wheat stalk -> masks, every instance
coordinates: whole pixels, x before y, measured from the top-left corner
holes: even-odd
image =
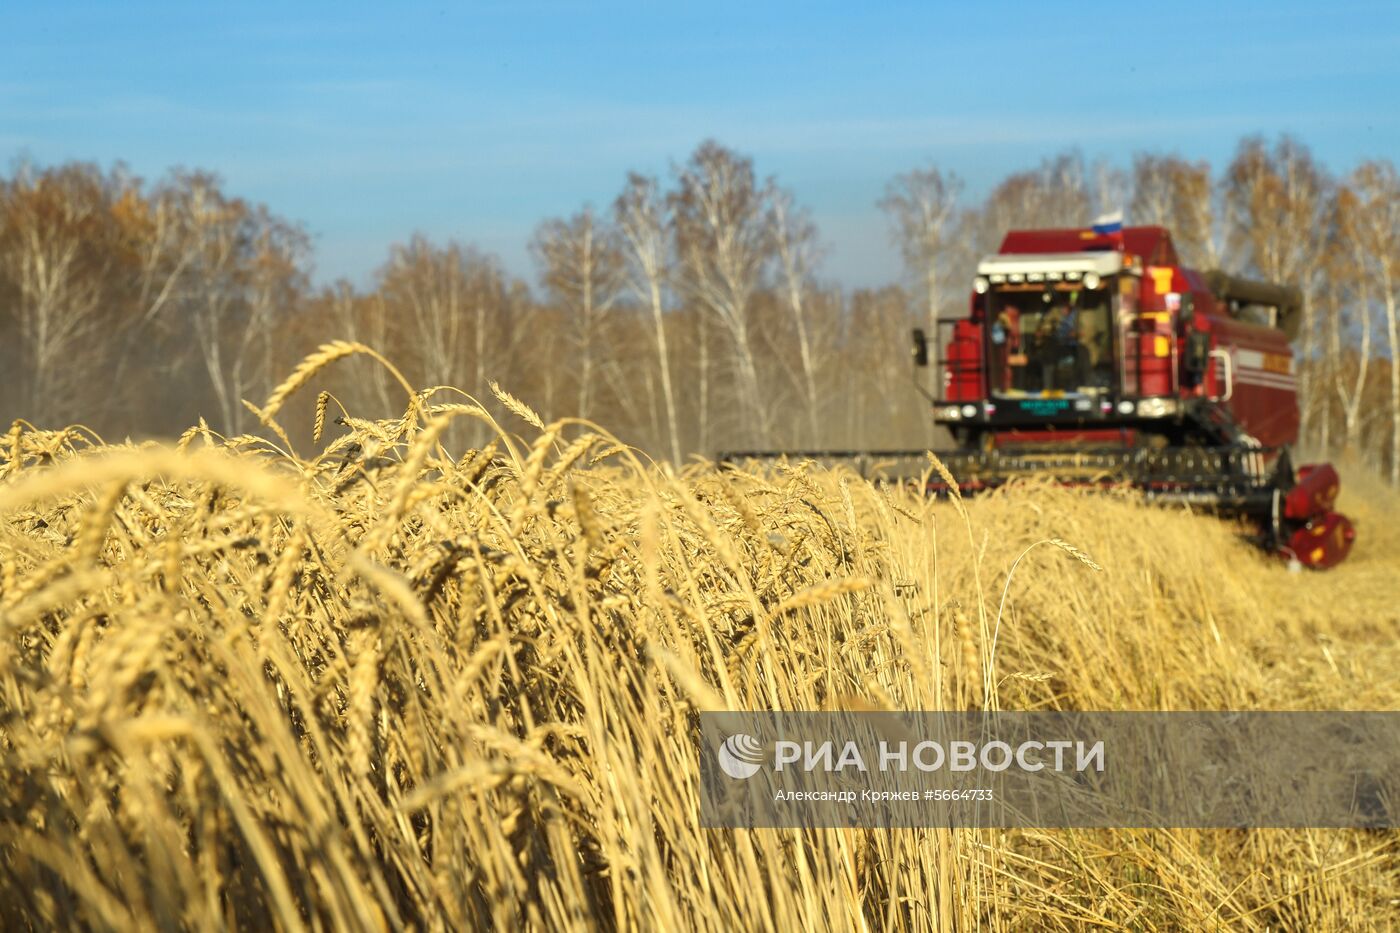
[[[263,423],[270,423],[287,399],[310,381],[315,374],[335,361],[357,354],[369,356],[388,369],[409,396],[411,406],[417,407],[417,394],[396,367],[376,351],[362,343],[347,341],[332,341],[318,347],[316,351],[304,358],[289,376],[275,388],[258,412]]]
[[[1088,555],[1073,545],[1059,538],[1049,538],[1048,543],[1064,551],[1082,563],[1096,571],[1101,572],[1105,569]]]
[[[328,404],[331,399],[331,394],[323,389],[318,395],[316,401],[313,429],[313,443],[319,443],[323,432]]]
[[[871,587],[873,581],[863,578],[847,578],[828,581],[806,589],[783,601],[774,611],[775,616],[801,609],[828,603],[843,595],[861,592]]]
[[[984,685],[986,707],[990,708],[991,699],[990,692],[994,687],[994,663],[998,636],[1009,588],[1017,567],[1024,557],[1041,544],[1049,544],[1062,550],[1094,570],[1101,572],[1103,568],[1082,551],[1059,538],[1051,538],[1037,541],[1025,548],[1012,564],[1008,572],[1002,593],[987,655],[985,680]]]
[[[540,430],[545,430],[545,424],[538,414],[522,401],[499,386],[493,379],[489,384],[492,393],[510,410],[527,422]]]

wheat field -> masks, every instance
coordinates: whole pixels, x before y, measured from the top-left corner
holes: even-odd
[[[1393,831],[708,830],[700,827],[696,711],[711,709],[1396,709],[1400,704],[1397,585],[1400,503],[1380,485],[1348,472],[1343,502],[1361,531],[1352,560],[1331,574],[1297,574],[1246,546],[1228,522],[1030,482],[963,504],[801,463],[760,472],[658,466],[589,423],[547,422],[500,389],[509,424],[453,390],[406,393],[402,419],[358,421],[324,393],[315,398],[315,452],[295,452],[279,420],[290,397],[314,393],[319,371],[368,348],[332,343],[307,360],[257,411],[272,441],[192,429],[176,445],[99,443],[84,432],[41,430],[19,421],[0,442],[0,914],[5,928],[554,929],[1389,929],[1400,919],[1400,835]],[[452,454],[444,439],[461,418],[489,425],[494,442]]]

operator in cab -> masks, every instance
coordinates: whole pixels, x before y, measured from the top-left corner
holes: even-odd
[[[1064,385],[1064,381],[1057,377],[1057,370],[1074,363],[1075,325],[1073,308],[1057,300],[1042,314],[1034,333],[1035,358],[1040,370],[1039,385],[1034,388],[1042,390]]]

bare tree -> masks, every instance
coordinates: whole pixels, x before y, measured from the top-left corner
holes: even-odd
[[[598,224],[590,208],[566,220],[548,220],[538,227],[530,247],[541,269],[541,281],[549,295],[566,311],[574,338],[573,361],[578,377],[576,417],[587,419],[592,415],[595,371],[608,361],[599,359],[600,348],[605,347],[605,333],[609,313],[619,296],[623,262],[616,233]]]
[[[769,412],[763,402],[749,321],[752,300],[760,285],[772,251],[765,214],[769,186],[759,187],[750,161],[710,140],[699,147],[678,176],[678,189],[670,196],[681,287],[724,326],[734,354],[741,411],[741,431],[750,439],[766,442],[770,432]]]
[[[192,224],[191,196],[199,180],[208,176],[176,170],[161,180],[148,196],[143,196],[139,180],[124,178],[123,190],[113,209],[126,249],[133,261],[134,307],[123,318],[123,326],[109,335],[114,345],[114,383],[125,387],[138,380],[139,373],[163,382],[177,381],[191,355],[187,350],[190,342],[177,337],[185,332],[188,322],[182,313],[195,289],[188,279],[200,255],[200,245]]]
[[[207,174],[189,177],[188,222],[196,253],[188,266],[184,297],[197,346],[220,411],[222,429],[231,434],[243,433],[246,419],[242,400],[262,393],[271,377],[270,357],[276,310],[291,310],[304,283],[303,265],[309,246],[305,233],[260,206],[224,194],[217,179]]]
[[[1315,299],[1330,237],[1328,203],[1333,191],[1330,180],[1305,146],[1288,137],[1281,138],[1271,150],[1260,138],[1245,139],[1225,175],[1226,196],[1236,224],[1232,232],[1238,255],[1247,255],[1255,269],[1268,280],[1296,285],[1303,293],[1300,393],[1305,403],[1317,401],[1314,383],[1318,346],[1318,332]],[[1305,437],[1313,427],[1310,409],[1304,405]]]
[[[893,227],[894,238],[903,258],[906,270],[917,283],[924,300],[926,328],[935,341],[939,341],[943,274],[949,259],[948,238],[963,189],[963,182],[958,176],[931,166],[899,175],[889,184],[879,205],[888,215]]]
[[[451,386],[468,392],[491,405],[489,383],[494,379],[516,390],[529,372],[518,372],[513,368],[516,345],[534,339],[526,314],[532,310],[525,285],[507,278],[495,257],[452,241],[441,247],[416,234],[407,245],[392,246],[390,260],[379,270],[374,297],[382,303],[375,311],[389,339],[389,352],[412,382],[423,387]],[[460,419],[447,431],[450,439],[483,443],[488,430],[475,420]]]
[[[1327,355],[1323,362],[1341,407],[1344,429],[1344,447],[1349,452],[1356,452],[1359,442],[1360,418],[1371,360],[1372,327],[1371,312],[1371,272],[1361,252],[1360,240],[1353,232],[1356,221],[1356,198],[1343,186],[1334,202],[1335,222],[1340,235],[1334,240],[1326,258],[1326,266],[1320,302],[1327,328]],[[1354,347],[1348,339],[1352,333],[1359,334],[1359,347]],[[1324,418],[1323,442],[1325,447],[1328,437]]]
[[[460,384],[468,370],[473,322],[469,316],[470,290],[467,256],[463,248],[455,242],[443,247],[436,247],[421,235],[414,235],[407,244],[393,246],[390,260],[380,273],[379,289],[382,293],[388,315],[401,322],[402,337],[410,338],[403,350],[412,355],[406,362],[415,378],[430,386]]]
[[[1134,222],[1164,226],[1170,229],[1178,251],[1186,264],[1206,268],[1219,267],[1222,257],[1216,226],[1215,191],[1208,164],[1204,162],[1191,163],[1177,156],[1138,154],[1133,163],[1131,213]]]
[[[236,389],[230,386],[228,349],[235,340],[227,332],[237,330],[239,252],[246,207],[241,201],[225,199],[214,180],[206,177],[195,184],[191,192],[191,227],[198,246],[198,254],[189,286],[190,318],[201,356],[221,413],[221,429],[232,434],[240,433],[243,414]]]
[[[816,248],[816,229],[806,212],[795,206],[791,192],[775,190],[770,200],[769,215],[773,230],[773,239],[782,272],[786,303],[791,313],[798,346],[801,391],[807,422],[806,445],[816,444],[820,436],[819,415],[820,403],[817,381],[818,363],[811,304],[806,300]]]
[[[1101,213],[1122,210],[1128,206],[1131,183],[1129,175],[1120,168],[1105,160],[1098,160],[1093,165],[1091,171],[1094,185],[1093,194],[1094,212]]]
[[[79,165],[39,172],[24,164],[11,182],[0,188],[0,273],[14,295],[8,306],[17,332],[24,385],[19,407],[33,419],[53,422],[87,407],[83,392],[101,383],[91,377],[104,366],[103,302],[106,276],[119,251],[110,238],[110,184],[95,170]]]
[[[341,279],[323,292],[319,299],[323,316],[334,338],[363,343],[384,352],[392,352],[388,314],[382,291],[377,289],[367,295],[358,294],[349,282]],[[376,413],[380,418],[393,415],[393,392],[397,390],[384,367],[363,359],[355,370],[355,377],[345,386],[346,402],[358,410]]]
[[[682,456],[677,412],[666,329],[665,291],[671,274],[663,214],[664,210],[656,179],[631,173],[624,189],[614,204],[615,221],[626,245],[627,277],[632,290],[650,314],[666,414],[666,429],[672,461],[679,465]]]
[[[1400,328],[1399,324],[1400,282],[1400,175],[1389,161],[1372,161],[1363,164],[1352,173],[1348,184],[1358,200],[1353,214],[1354,224],[1349,232],[1355,239],[1359,260],[1371,269],[1378,282],[1381,300],[1385,311],[1389,357],[1391,428],[1390,481],[1400,487]]]
[[[1023,189],[1030,197],[1020,206],[1024,216],[1017,226],[1034,227],[1060,227],[1088,223],[1096,205],[1094,197],[1089,188],[1089,173],[1079,152],[1072,150],[1045,159],[1035,171],[1031,172]],[[997,191],[991,199],[996,200]]]
[[[1174,157],[1139,153],[1133,159],[1133,194],[1130,211],[1135,223],[1172,227],[1175,214],[1176,191],[1172,173],[1169,166]]]
[[[847,408],[845,445],[856,448],[910,446],[909,439],[926,437],[930,427],[925,406],[913,387],[907,356],[902,350],[910,328],[920,323],[921,315],[913,311],[907,294],[896,285],[874,290],[857,290],[852,294],[846,315],[847,329],[843,346],[848,377],[841,396]]]
[[[1068,151],[1046,159],[1036,168],[1011,175],[995,187],[977,208],[962,212],[957,219],[955,232],[949,237],[958,279],[970,281],[977,262],[984,255],[997,249],[1008,231],[1015,229],[1073,226],[1086,223],[1092,218],[1094,200],[1090,194],[1082,157],[1077,152]]]
[[[306,265],[311,243],[302,229],[281,219],[260,204],[250,212],[252,222],[244,263],[244,302],[246,306],[246,322],[240,335],[241,343],[233,363],[233,381],[240,400],[252,394],[259,398],[271,389],[276,377],[279,315],[289,315],[299,304],[308,284]]]
[[[148,198],[142,198],[133,187],[124,193],[120,207],[124,216],[130,218],[129,223],[139,259],[138,323],[143,326],[157,320],[178,302],[186,283],[186,275],[199,259],[199,243],[193,229],[192,216],[195,210],[195,199],[209,189],[218,187],[218,180],[208,173],[177,171],[171,173],[159,183]]]

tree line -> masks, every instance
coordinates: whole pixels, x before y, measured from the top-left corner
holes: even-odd
[[[1006,178],[975,203],[956,174],[934,164],[892,178],[879,202],[908,275],[884,287],[847,289],[823,274],[820,231],[793,192],[757,173],[750,158],[709,140],[663,178],[629,173],[614,201],[539,223],[529,244],[536,276],[528,283],[468,243],[414,237],[392,247],[369,287],[313,286],[311,241],[302,226],[230,193],[213,174],[180,170],[149,183],[119,166],[18,164],[0,183],[0,413],[46,426],[79,422],[110,438],[171,434],[205,417],[211,428],[234,436],[260,427],[242,400],[260,401],[303,354],[329,339],[359,340],[385,353],[417,386],[456,386],[494,409],[493,380],[550,419],[571,416],[593,420],[661,458],[753,446],[864,448],[917,446],[935,439],[908,359],[908,330],[964,315],[976,263],[1013,227],[1076,226],[1103,211],[1125,206],[1129,223],[1167,225],[1185,262],[1297,285],[1305,297],[1299,343],[1305,445],[1328,452],[1345,448],[1400,483],[1400,333],[1400,177],[1390,161],[1367,161],[1337,176],[1296,139],[1250,137],[1222,169],[1173,155],[1141,153],[1124,167],[1064,152]],[[337,405],[362,418],[401,414],[403,400],[383,370],[356,359],[327,377]]]

